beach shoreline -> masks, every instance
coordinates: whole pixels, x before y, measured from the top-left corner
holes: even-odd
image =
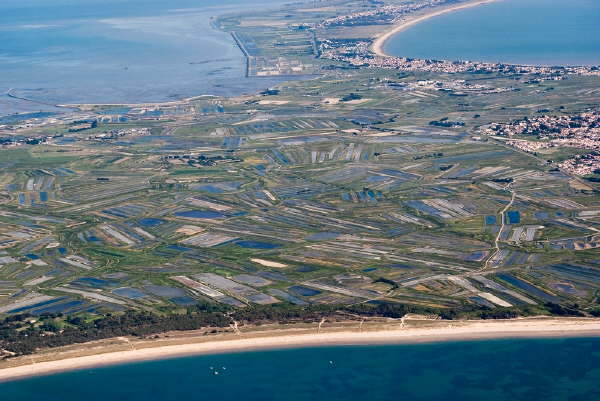
[[[448,13],[486,4],[494,2],[499,0],[474,0],[466,3],[462,3],[443,7],[435,7],[424,14],[418,14],[413,16],[409,16],[406,20],[392,26],[391,29],[377,36],[371,45],[370,50],[376,55],[384,57],[394,57],[384,52],[385,43],[396,34],[405,30],[415,25],[434,17]]]
[[[556,338],[579,337],[600,337],[600,319],[586,318],[522,318],[509,320],[461,321],[440,321],[430,322],[425,326],[405,327],[403,322],[363,328],[362,324],[357,327],[331,327],[322,331],[314,328],[285,328],[277,330],[258,331],[250,331],[239,334],[231,333],[207,336],[203,335],[179,338],[179,340],[130,340],[122,338],[112,340],[123,340],[124,349],[116,351],[108,346],[77,345],[93,354],[80,356],[58,351],[49,355],[51,360],[35,361],[36,355],[19,357],[19,365],[6,367],[5,361],[0,366],[0,382],[10,381],[68,371],[137,362],[208,354],[231,353],[277,349],[302,348],[325,346],[403,344],[512,338]]]

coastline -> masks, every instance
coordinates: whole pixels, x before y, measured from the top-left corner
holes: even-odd
[[[405,20],[398,24],[394,25],[391,29],[376,37],[370,47],[371,51],[378,56],[387,57],[394,57],[385,53],[384,48],[386,42],[396,34],[405,30],[417,24],[437,16],[456,11],[477,6],[494,2],[499,0],[474,0],[469,2],[443,7],[436,7],[424,14],[416,15]]]
[[[277,330],[243,332],[239,334],[224,334],[212,336],[200,335],[183,337],[178,341],[112,339],[121,341],[126,348],[116,351],[107,346],[96,347],[84,344],[78,345],[92,354],[81,356],[58,352],[52,353],[49,360],[34,362],[35,354],[18,358],[22,363],[15,366],[0,368],[0,382],[81,369],[144,361],[208,354],[324,346],[398,344],[513,338],[537,338],[600,337],[600,319],[586,318],[524,318],[503,321],[430,321],[425,326],[407,327],[402,323],[379,325],[374,328],[352,327],[332,327],[320,331],[313,328],[294,329],[288,328]]]
[[[58,100],[56,104],[50,102],[22,97],[11,92],[22,88],[8,88],[1,96],[6,96],[11,99],[33,105],[30,109],[23,111],[14,111],[18,109],[11,109],[6,112],[0,112],[0,118],[49,110],[39,110],[35,106],[43,106],[60,109],[80,109],[85,112],[88,108],[100,106],[150,107],[176,105],[204,97],[237,97],[246,95],[246,87],[234,93],[225,93],[215,90],[217,86],[209,88],[205,88],[196,93],[190,93],[177,100],[169,100],[165,92],[163,100],[159,99],[154,101],[146,100],[98,101],[99,102]],[[259,9],[266,11],[280,8],[286,4],[285,0],[258,1],[258,3],[212,6],[204,8],[200,13],[206,16],[207,26],[214,31],[223,34],[224,39],[229,38],[224,42],[226,46],[233,44],[240,50],[244,72],[238,77],[224,77],[228,79],[238,79],[243,81],[249,78],[257,78],[248,76],[248,58],[244,50],[239,45],[236,39],[231,37],[231,32],[224,30],[217,26],[215,22],[219,18],[233,14],[242,14],[255,11]],[[257,93],[266,88],[260,85],[255,88],[248,86],[250,93]],[[233,68],[230,61],[225,67],[226,69]],[[64,110],[65,113],[78,110]],[[184,11],[184,8],[175,10]],[[210,91],[214,93],[201,93]],[[63,110],[57,110],[61,114]]]

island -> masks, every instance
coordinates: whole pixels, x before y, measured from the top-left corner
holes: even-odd
[[[600,334],[600,69],[595,66],[543,66],[395,57],[384,54],[382,46],[391,35],[433,16],[481,5],[489,1],[426,0],[340,0],[281,5],[269,10],[233,12],[212,18],[213,26],[228,33],[245,58],[247,79],[282,78],[282,83],[257,93],[232,96],[203,95],[161,103],[40,105],[40,112],[0,116],[0,381],[98,365],[202,353],[339,344],[372,344],[516,337],[593,336]],[[37,101],[12,89],[5,95],[23,102]]]

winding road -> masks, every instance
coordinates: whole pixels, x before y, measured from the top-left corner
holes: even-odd
[[[510,201],[504,208],[500,213],[501,215],[501,225],[498,232],[497,237],[496,235],[494,246],[495,246],[495,250],[486,261],[483,268],[479,270],[482,271],[488,268],[489,264],[500,251],[499,243],[501,235],[506,224],[506,219],[505,214],[508,210],[513,204],[516,198],[516,192],[510,188],[512,183],[510,183],[503,189],[511,192],[512,196]]]

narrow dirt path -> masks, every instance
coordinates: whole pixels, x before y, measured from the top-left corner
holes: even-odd
[[[483,267],[480,271],[485,270],[489,267],[489,264],[500,251],[499,243],[500,241],[500,236],[501,236],[506,224],[506,219],[505,214],[508,210],[513,204],[516,198],[516,192],[510,188],[510,183],[504,188],[512,193],[510,202],[504,207],[504,209],[500,212],[501,216],[501,225],[500,227],[494,243],[495,250],[486,260]]]

